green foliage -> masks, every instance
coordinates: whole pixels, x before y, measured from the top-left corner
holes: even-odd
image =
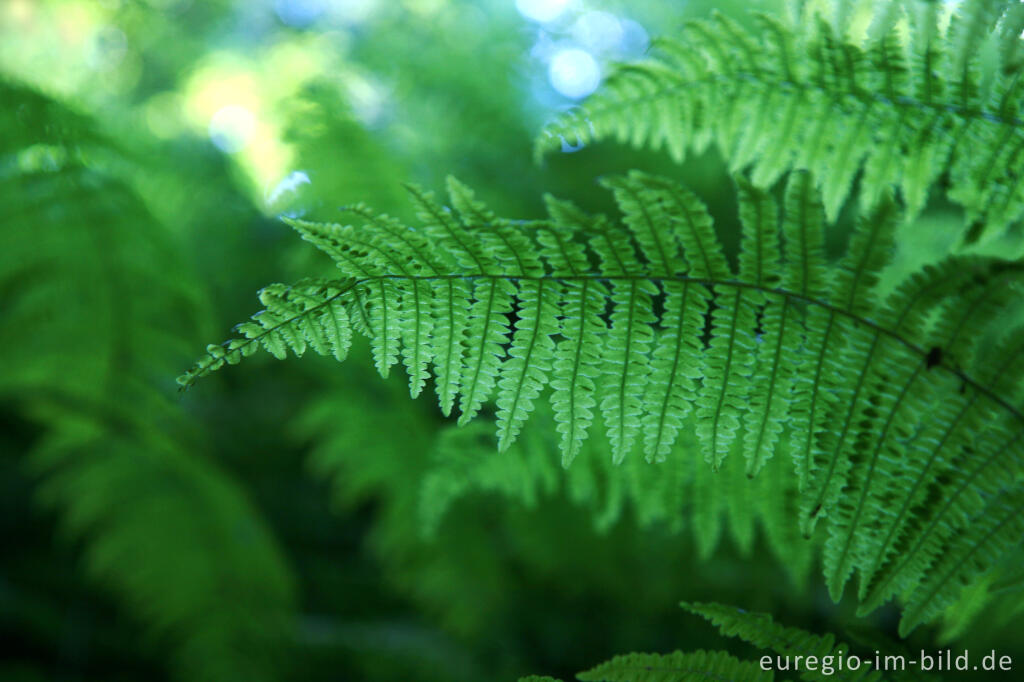
[[[0,71],[22,74],[40,34],[68,39],[52,52],[89,56],[37,82],[52,84],[81,109],[0,81],[0,458],[5,550],[0,569],[0,678],[276,680],[280,679],[473,680],[511,678],[533,668],[566,675],[616,651],[691,651],[617,656],[579,679],[771,679],[750,651],[829,656],[847,647],[820,629],[844,630],[850,643],[895,652],[897,632],[913,646],[997,647],[1019,657],[1022,601],[1022,390],[1020,49],[1024,4],[991,0],[953,4],[912,0],[792,3],[793,19],[739,16],[727,2],[628,8],[649,30],[714,7],[734,16],[687,23],[678,39],[658,42],[646,60],[618,68],[597,95],[557,118],[535,143],[546,166],[530,171],[529,137],[550,108],[539,63],[584,34],[591,18],[634,31],[621,15],[590,14],[600,3],[571,3],[560,21],[528,26],[509,2],[355,3],[294,27],[275,20],[294,3],[16,3],[0,13]],[[214,320],[241,316],[237,295],[280,271],[287,282],[260,290],[261,312],[239,326],[236,340],[210,346],[183,385],[254,354],[324,356],[299,363],[253,363],[175,399],[171,377]],[[220,154],[207,139],[206,118],[228,104],[242,105],[257,121],[245,150]],[[663,607],[679,600],[743,641],[724,650]],[[450,179],[445,200],[412,186],[410,211],[396,177],[436,186],[446,171],[471,179],[479,194]],[[788,626],[707,599],[784,614]],[[318,250],[288,244],[277,214]],[[611,137],[636,147],[588,144]],[[821,566],[821,594],[807,578]]]
[[[822,682],[828,680],[856,680],[873,681],[883,679],[883,671],[876,670],[870,660],[858,656],[845,643],[838,643],[833,634],[817,635],[801,629],[779,625],[768,615],[713,603],[699,604],[684,604],[683,608],[705,618],[719,629],[723,636],[739,638],[757,647],[760,652],[771,651],[777,656],[769,656],[770,666],[762,666],[761,661],[744,661],[723,651],[674,652],[670,654],[630,654],[618,656],[578,675],[578,680],[600,682],[687,682],[710,679],[743,682],[759,682],[774,680],[776,670],[795,672],[799,679],[811,682]],[[911,671],[886,671],[887,680],[933,679],[924,673],[914,672],[911,665]],[[848,664],[852,658],[859,660],[855,667]]]
[[[188,339],[183,329],[195,330],[198,299],[171,240],[124,177],[131,162],[84,117],[24,87],[0,83],[4,135],[0,153],[0,293],[3,303],[0,338],[5,350],[0,366],[0,399],[16,402],[20,418],[32,422],[41,432],[19,463],[38,482],[38,498],[59,515],[65,538],[81,546],[89,572],[163,645],[169,648],[178,677],[191,680],[272,678],[293,607],[293,584],[277,546],[238,486],[207,458],[202,436],[170,399],[166,377]]]
[[[421,190],[412,191],[425,226],[413,229],[357,206],[360,226],[291,222],[300,233],[335,260],[346,280],[265,289],[261,299],[269,308],[238,328],[244,337],[216,346],[180,381],[185,385],[262,347],[279,356],[348,347],[347,323],[369,337],[382,376],[402,357],[414,397],[424,388],[432,362],[442,411],[450,411],[458,384],[463,423],[475,415],[485,400],[496,394],[499,448],[508,449],[547,382],[566,464],[576,457],[599,404],[614,463],[623,462],[642,431],[647,460],[664,461],[687,418],[711,471],[717,471],[735,447],[753,476],[778,444],[785,424],[800,495],[796,522],[807,536],[825,518],[824,577],[836,601],[854,570],[861,574],[859,596],[867,612],[899,592],[909,595],[904,630],[931,619],[954,599],[957,587],[986,570],[1019,536],[1015,487],[1021,416],[1013,405],[1019,390],[1019,338],[1010,332],[990,351],[978,346],[1020,288],[1018,268],[978,258],[952,258],[908,278],[883,302],[877,284],[892,252],[898,213],[890,200],[861,218],[846,255],[834,265],[824,259],[822,210],[807,175],[793,175],[786,192],[781,220],[773,197],[740,180],[742,243],[738,273],[732,270],[718,244],[709,214],[694,194],[670,180],[636,172],[607,180],[624,215],[621,227],[551,199],[548,221],[519,223],[496,218],[459,182],[448,182],[453,209],[441,206]],[[516,477],[479,468],[475,482],[482,487],[515,485]],[[986,422],[984,439],[963,425]],[[327,344],[337,329],[346,329],[344,343]]]
[[[705,618],[719,629],[724,636],[741,638],[762,650],[771,651],[782,656],[813,656],[820,662],[824,660],[839,661],[850,654],[850,646],[837,641],[833,635],[816,635],[797,628],[786,627],[774,622],[771,616],[717,604],[688,604],[684,603],[682,607]],[[848,670],[827,674],[820,670],[802,670],[800,675],[802,679],[818,682],[832,678],[843,680],[863,680],[870,681],[882,679],[882,673],[869,665],[863,665],[853,671]]]
[[[708,679],[731,680],[741,680],[756,682],[771,680],[771,674],[763,671],[755,663],[742,661],[724,652],[708,652],[700,650],[690,653],[676,652],[664,655],[654,654],[631,654],[619,656],[590,670],[580,673],[577,679],[587,682],[695,682]]]
[[[479,493],[498,494],[517,505],[533,509],[543,500],[562,496],[589,511],[596,531],[605,532],[628,512],[642,528],[662,527],[691,534],[699,559],[708,560],[727,538],[746,557],[752,556],[757,528],[764,532],[770,550],[797,587],[804,586],[817,545],[802,539],[792,522],[796,511],[797,484],[785,453],[770,459],[756,478],[748,477],[742,464],[728,459],[717,474],[711,472],[702,458],[691,420],[686,420],[679,439],[666,454],[665,460],[652,465],[635,456],[617,464],[608,456],[608,442],[598,436],[585,441],[571,467],[558,467],[556,421],[549,407],[541,405],[520,439],[502,453],[495,448],[489,424],[477,421],[463,427],[448,426],[437,437],[430,451],[431,465],[421,484],[418,514],[424,533],[432,539],[451,508],[460,500]]]
[[[767,189],[790,169],[809,169],[819,183],[828,219],[836,219],[859,173],[861,207],[872,208],[898,187],[911,219],[926,205],[930,189],[948,169],[948,197],[965,209],[972,240],[985,231],[998,232],[1020,219],[1024,210],[1020,180],[1024,175],[1020,34],[1021,8],[1016,1],[961,3],[945,31],[940,30],[940,3],[909,1],[885,3],[863,36],[839,10],[834,24],[808,12],[792,25],[774,16],[758,15],[756,30],[745,29],[725,15],[686,23],[679,38],[660,41],[650,58],[619,67],[600,92],[548,125],[537,141],[537,153],[610,137],[637,146],[665,147],[678,161],[691,149],[699,153],[713,143],[736,171],[749,167],[754,185]],[[853,3],[835,3],[840,9]]]

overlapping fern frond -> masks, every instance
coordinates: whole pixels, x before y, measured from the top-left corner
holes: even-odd
[[[987,229],[995,234],[1024,215],[1024,130],[1020,32],[1024,27],[1024,8],[1017,2],[987,0],[960,4],[946,28],[940,2],[886,2],[870,22],[854,22],[839,10],[835,23],[808,15],[794,26],[776,17],[757,15],[755,29],[745,29],[723,15],[687,23],[678,38],[662,40],[646,60],[619,67],[595,95],[549,124],[537,140],[537,154],[608,137],[637,146],[665,147],[678,161],[691,149],[699,152],[714,143],[735,170],[750,168],[754,185],[768,188],[789,169],[808,169],[819,182],[828,218],[835,219],[859,173],[861,206],[873,207],[894,188],[898,188],[911,218],[925,206],[931,186],[948,170],[948,197],[966,209],[971,239]]]
[[[818,543],[803,540],[794,523],[799,485],[792,473],[786,440],[780,443],[774,455],[754,478],[747,476],[738,440],[734,445],[736,459],[727,458],[718,472],[712,472],[701,456],[692,418],[685,419],[679,437],[662,462],[652,466],[637,456],[616,464],[608,457],[608,441],[599,435],[586,439],[572,465],[562,471],[557,462],[558,435],[550,406],[539,405],[521,439],[501,453],[494,448],[493,427],[482,419],[465,426],[449,426],[440,433],[429,452],[431,467],[422,477],[418,515],[425,537],[433,538],[455,504],[472,494],[500,495],[510,503],[530,508],[561,493],[574,504],[589,511],[596,530],[605,532],[629,511],[640,527],[662,527],[691,535],[699,559],[708,560],[723,543],[730,541],[744,558],[753,554],[759,528],[764,533],[769,549],[797,587],[805,585]]]
[[[413,189],[424,225],[415,229],[357,206],[358,226],[292,222],[297,231],[338,262],[343,279],[267,287],[261,297],[267,309],[239,327],[242,337],[214,347],[180,381],[184,386],[263,347],[280,357],[308,349],[344,358],[352,328],[368,336],[378,369],[383,375],[401,359],[409,374],[411,395],[420,394],[432,372],[440,404],[446,415],[458,401],[464,423],[494,398],[500,447],[509,447],[547,389],[565,465],[574,460],[589,433],[601,424],[616,463],[640,448],[649,460],[664,460],[686,424],[692,424],[709,472],[719,469],[727,457],[741,458],[748,475],[756,475],[785,437],[800,492],[795,522],[807,536],[825,520],[824,573],[836,600],[853,572],[860,573],[860,597],[866,611],[897,595],[908,595],[904,629],[931,619],[954,598],[959,585],[980,573],[1020,537],[1019,473],[1024,423],[1020,410],[1021,336],[999,329],[1001,315],[1019,294],[1022,276],[1017,266],[976,258],[953,258],[917,273],[881,301],[877,281],[890,256],[898,214],[891,200],[862,217],[843,259],[829,264],[823,252],[823,209],[808,175],[792,176],[781,209],[773,197],[738,179],[743,231],[738,271],[730,266],[717,240],[710,216],[695,195],[670,180],[637,172],[605,180],[623,213],[622,224],[586,215],[568,203],[548,198],[549,220],[522,223],[496,218],[459,182],[450,181],[451,209]],[[995,346],[983,345],[996,332]]]

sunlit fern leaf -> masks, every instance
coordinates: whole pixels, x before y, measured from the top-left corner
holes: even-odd
[[[946,39],[940,32],[936,3],[913,3],[907,38],[894,27],[893,12],[881,12],[865,43],[837,33],[829,23],[811,14],[793,26],[771,17],[758,17],[758,32],[742,28],[724,16],[686,24],[678,40],[657,42],[653,55],[615,71],[595,95],[549,124],[536,141],[537,155],[559,149],[565,140],[575,144],[611,138],[637,146],[666,147],[677,161],[691,148],[699,152],[712,140],[735,170],[751,167],[754,184],[767,188],[787,170],[802,168],[812,171],[820,185],[829,219],[836,218],[860,169],[861,206],[869,208],[897,186],[911,218],[924,207],[931,187],[949,169],[949,197],[967,209],[968,224],[980,224],[993,233],[1002,230],[1024,214],[1021,184],[1024,173],[1024,125],[1018,113],[1024,92],[1019,81],[1019,40],[1004,40],[1001,69],[986,69],[990,51],[979,49],[1021,21],[1019,3],[1003,1],[962,3],[954,13]]]
[[[574,280],[565,281],[565,297],[559,329],[562,340],[556,344],[551,399],[558,431],[563,437],[560,445],[564,466],[570,464],[577,454],[594,419],[597,384],[601,375],[602,332],[606,329],[602,317],[607,305],[608,290],[604,283],[590,279]],[[538,238],[542,251],[555,273],[565,273],[575,278],[592,269],[584,245],[572,238],[575,233],[605,228],[591,226],[591,218],[572,205],[546,196],[547,209],[553,220],[550,228],[539,232]]]
[[[773,464],[767,455],[786,438],[784,470],[794,466],[797,497],[759,520],[775,524],[780,510],[799,508],[795,523],[807,537],[823,522],[827,539],[824,566],[830,593],[838,600],[850,576],[860,574],[862,598],[872,607],[917,585],[937,556],[978,523],[986,502],[1020,471],[1015,435],[1024,431],[1024,419],[1013,402],[1020,393],[1020,367],[1001,356],[1013,353],[1006,333],[994,357],[989,340],[1021,290],[1021,268],[981,258],[954,258],[917,274],[884,298],[879,276],[891,259],[899,213],[889,197],[858,217],[846,254],[836,264],[825,261],[823,207],[808,173],[791,175],[782,206],[742,178],[738,179],[742,231],[737,273],[728,264],[705,207],[693,193],[669,179],[635,172],[605,179],[623,214],[622,224],[586,215],[566,202],[549,199],[547,221],[519,222],[498,219],[455,180],[448,183],[454,210],[413,189],[427,226],[401,229],[389,219],[375,218],[359,227],[297,224],[302,234],[336,258],[345,279],[300,284],[299,308],[277,310],[295,297],[276,287],[263,295],[274,322],[241,327],[245,337],[213,350],[180,380],[186,387],[269,335],[278,340],[268,350],[316,348],[318,306],[333,306],[386,284],[383,298],[367,294],[371,324],[352,326],[368,333],[378,359],[388,342],[377,330],[384,306],[396,331],[388,354],[410,358],[410,345],[433,357],[435,376],[445,376],[445,358],[428,350],[449,343],[448,332],[427,336],[437,321],[409,322],[445,308],[460,309],[447,320],[464,320],[458,392],[463,424],[496,392],[499,444],[510,448],[548,386],[564,464],[581,456],[598,421],[610,445],[611,462],[625,466],[639,440],[648,458],[691,468],[689,508],[699,555],[710,555],[727,529],[742,551],[753,545],[754,508],[741,506],[745,477]],[[596,516],[600,524],[613,523],[630,496],[629,475],[609,472]],[[703,460],[676,461],[676,443],[693,433]],[[443,409],[457,398],[452,384],[439,397]],[[420,362],[406,363],[416,382],[423,379]],[[768,531],[777,543],[790,535],[775,526]],[[979,566],[994,560],[996,552],[979,554]],[[578,494],[597,485],[579,478]],[[947,604],[953,595],[942,589],[935,600]],[[447,282],[463,283],[458,300]],[[927,503],[948,498],[945,508]]]

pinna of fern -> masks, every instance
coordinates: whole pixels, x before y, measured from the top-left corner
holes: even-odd
[[[736,444],[750,476],[756,474],[786,435],[799,490],[799,526],[807,536],[825,519],[824,575],[835,600],[854,571],[859,573],[861,606],[867,611],[898,595],[908,596],[904,625],[909,630],[955,598],[960,586],[1018,543],[1022,529],[1018,485],[1024,421],[1019,408],[1024,345],[1017,334],[1001,333],[994,347],[982,345],[1019,292],[1021,272],[1015,264],[960,256],[922,270],[881,300],[879,273],[888,264],[899,214],[891,200],[862,215],[845,256],[837,263],[827,263],[823,248],[824,210],[808,174],[791,176],[781,210],[772,196],[737,178],[743,228],[738,271],[729,266],[705,207],[692,192],[670,180],[637,172],[603,180],[624,214],[621,225],[548,196],[549,219],[519,223],[497,218],[457,181],[449,180],[450,208],[419,189],[410,190],[424,225],[415,228],[357,206],[358,226],[289,221],[301,235],[336,260],[342,279],[269,286],[260,295],[267,309],[239,327],[242,337],[214,346],[180,381],[184,386],[263,347],[278,357],[311,349],[343,359],[356,331],[368,336],[379,372],[403,361],[414,397],[424,389],[433,367],[435,389],[445,415],[458,403],[463,423],[494,398],[500,448],[512,443],[547,386],[564,463],[569,464],[598,420],[606,431],[614,461],[622,461],[638,441],[650,461],[666,457],[686,420],[692,418],[701,452],[713,471]]]
[[[778,623],[769,615],[715,603],[684,603],[680,605],[690,613],[706,618],[724,637],[734,637],[753,645],[761,652],[771,652],[775,655],[759,656],[756,661],[745,661],[725,651],[676,651],[668,654],[634,653],[617,656],[577,675],[577,679],[593,682],[697,682],[710,679],[740,682],[768,682],[776,678],[777,671],[791,673],[798,679],[813,682],[832,680],[874,682],[883,679],[902,680],[932,680],[934,676],[910,666],[888,665],[884,667],[870,657],[861,655],[829,633],[820,635]],[[560,682],[552,677],[531,676],[520,678],[520,682]],[[888,643],[886,655],[900,651],[901,647],[895,643]],[[901,653],[903,660],[918,661],[911,655]]]
[[[564,146],[611,138],[637,146],[664,147],[679,162],[690,148],[698,153],[714,143],[735,172],[749,167],[754,185],[767,189],[789,169],[809,169],[819,181],[828,218],[834,221],[859,174],[861,205],[871,208],[897,187],[911,218],[926,205],[931,187],[948,171],[948,197],[965,208],[973,239],[985,229],[995,234],[1024,216],[1024,124],[1020,112],[1024,91],[1020,80],[1024,10],[1019,2],[988,0],[959,4],[944,31],[940,3],[911,0],[878,4],[865,38],[853,34],[845,2],[837,2],[834,22],[810,15],[792,24],[773,16],[756,15],[754,29],[743,28],[724,15],[685,24],[679,38],[661,40],[644,60],[619,66],[597,93],[551,122],[537,139],[537,156]]]

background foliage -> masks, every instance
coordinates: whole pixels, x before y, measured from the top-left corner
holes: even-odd
[[[594,211],[613,209],[595,178],[637,167],[683,179],[708,204],[730,259],[740,243],[735,191],[714,148],[675,166],[669,155],[602,142],[533,162],[533,144],[542,123],[574,102],[551,88],[547,67],[558,50],[582,43],[601,61],[639,56],[644,33],[671,35],[686,18],[706,16],[712,5],[749,27],[748,6],[779,13],[776,3],[579,2],[543,28],[508,2],[408,0],[401,2],[32,2],[12,0],[0,6],[0,421],[4,553],[0,557],[0,679],[491,680],[541,671],[566,677],[623,652],[723,649],[748,657],[758,650],[718,638],[711,626],[677,608],[679,600],[736,604],[813,632],[839,631],[867,652],[896,636],[897,611],[888,607],[858,620],[852,598],[833,605],[819,579],[813,551],[779,553],[792,542],[764,534],[743,506],[714,502],[720,490],[773,484],[765,475],[749,483],[735,466],[713,481],[708,472],[655,471],[638,457],[623,463],[635,493],[619,491],[600,453],[583,453],[567,478],[560,467],[549,415],[535,415],[508,458],[495,453],[492,422],[452,429],[430,395],[410,402],[403,376],[381,382],[363,345],[343,366],[323,357],[285,363],[262,359],[179,396],[173,379],[202,345],[251,312],[252,292],[267,282],[333,272],[330,263],[294,238],[279,215],[338,221],[340,206],[361,201],[389,214],[411,219],[403,181],[438,189],[455,173],[502,215],[540,217],[546,190]],[[1018,553],[956,603],[939,625],[919,629],[901,646],[993,648],[1024,661]],[[959,249],[963,214],[936,193],[901,230],[888,282]],[[636,503],[648,486],[671,485],[705,475],[678,504],[696,517]],[[832,257],[845,248],[856,212],[847,208],[826,236]],[[1021,253],[1013,227],[969,248]],[[621,30],[619,43],[578,27],[592,11]]]

